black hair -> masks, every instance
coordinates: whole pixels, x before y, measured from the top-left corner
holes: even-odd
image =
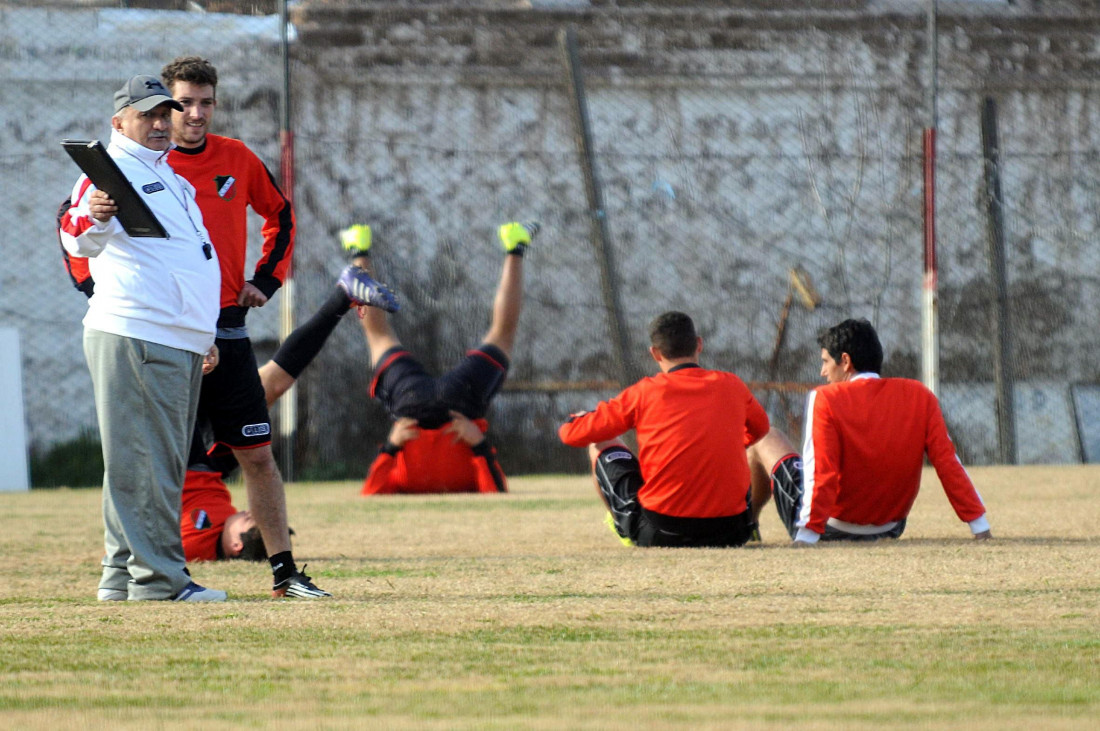
[[[694,324],[691,318],[683,312],[672,311],[661,314],[650,325],[650,337],[651,345],[657,349],[666,359],[675,359],[688,357],[696,355],[698,340]]]
[[[242,560],[255,561],[259,562],[268,558],[267,553],[259,527],[255,525],[248,530],[242,533],[240,537],[242,543],[242,547],[241,551],[237,557]]]
[[[823,331],[817,339],[818,344],[827,351],[834,361],[840,363],[842,354],[847,353],[856,372],[880,373],[883,360],[883,350],[875,329],[867,319],[849,319]]]
[[[242,533],[240,537],[242,544],[242,548],[240,553],[236,558],[242,560],[254,561],[259,562],[266,560],[268,556],[265,545],[263,541],[259,526],[255,525],[248,530]],[[294,537],[295,533],[292,528],[288,528],[289,535]]]

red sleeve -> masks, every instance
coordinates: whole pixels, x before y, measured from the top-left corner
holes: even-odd
[[[73,195],[65,202],[69,204],[66,210],[58,210],[58,223],[59,235],[77,237],[93,226],[88,209],[88,199],[93,189],[91,181],[83,175],[74,187]]]
[[[616,438],[635,426],[635,386],[631,386],[609,401],[600,402],[595,410],[572,418],[559,428],[559,437],[565,445],[577,447],[584,447],[590,444]]]
[[[745,411],[746,415],[745,444],[746,448],[754,444],[765,436],[770,428],[770,422],[766,412],[754,396],[745,387],[746,397]]]
[[[986,511],[981,499],[967,473],[961,464],[947,430],[938,401],[933,395],[929,394],[931,401],[926,437],[926,452],[939,478],[947,496],[958,517],[966,523],[983,516]]]
[[[90,298],[94,291],[94,284],[90,272],[87,258],[70,254],[65,248],[62,238],[62,231],[67,227],[72,231],[76,231],[79,227],[73,225],[72,212],[73,207],[71,199],[67,198],[60,206],[57,213],[58,239],[62,254],[64,266],[75,288],[82,292]]]
[[[809,429],[806,442],[810,449],[804,449],[803,457],[804,479],[804,501],[802,514],[806,515],[806,505],[809,505],[809,518],[804,526],[817,534],[824,534],[827,519],[833,514],[839,489],[840,465],[840,452],[839,431],[833,423],[833,415],[826,399],[819,390],[810,393],[806,423]]]
[[[252,283],[269,297],[281,286],[288,274],[295,241],[295,220],[291,203],[279,188],[270,172],[259,158],[249,151],[253,160],[253,168],[250,174],[252,179],[249,191],[249,204],[255,212],[264,218],[262,255],[257,264]]]
[[[397,492],[397,486],[391,479],[396,461],[395,457],[385,452],[381,452],[373,462],[361,490],[360,495],[364,496],[378,494],[393,494]]]

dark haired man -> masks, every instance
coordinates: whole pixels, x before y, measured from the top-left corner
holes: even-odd
[[[776,481],[773,493],[779,514],[796,545],[812,545],[821,540],[871,540],[900,537],[919,489],[924,458],[927,454],[959,519],[967,522],[976,540],[992,537],[984,505],[957,456],[935,395],[916,380],[879,377],[884,352],[873,326],[866,320],[849,319],[824,331],[818,339],[822,361],[821,376],[828,382],[808,396],[802,456],[803,478]]]
[[[270,418],[245,322],[248,308],[264,306],[281,285],[289,269],[294,243],[294,217],[291,204],[261,160],[241,141],[208,133],[216,108],[217,71],[209,61],[196,56],[179,57],[161,69],[161,78],[183,110],[172,113],[172,140],[176,146],[169,156],[173,167],[196,187],[196,197],[221,263],[221,306],[216,343],[222,359],[218,368],[203,380],[198,417],[210,421],[216,444],[231,449],[243,473],[250,508],[263,535],[274,577],[272,596],[310,598],[329,596],[298,573],[291,551],[284,486],[271,449]],[[248,207],[264,218],[262,252],[251,279],[245,282]]]
[[[701,368],[698,360],[704,346],[689,315],[668,311],[655,319],[650,328],[650,354],[661,372],[631,385],[612,400],[601,402],[593,411],[574,414],[559,430],[560,439],[569,446],[587,447],[599,491],[610,513],[610,521],[621,540],[642,546],[740,546],[751,538],[755,530],[749,495],[751,477],[745,449],[769,433],[767,414],[740,379],[732,373]],[[619,437],[632,428],[636,433],[639,453],[636,458]]]

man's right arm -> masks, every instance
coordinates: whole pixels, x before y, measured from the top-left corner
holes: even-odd
[[[975,487],[957,455],[954,445],[951,440],[937,399],[929,393],[929,414],[926,429],[926,453],[952,506],[960,520],[967,522],[975,539],[984,540],[992,537],[985,507]]]
[[[386,494],[395,494],[402,486],[393,478],[398,453],[404,448],[407,443],[418,438],[420,433],[417,421],[408,417],[400,417],[394,421],[386,441],[372,465],[361,489],[361,495]]]
[[[569,420],[559,428],[559,437],[564,444],[575,447],[585,447],[591,444],[616,438],[635,426],[631,395],[629,388],[613,399],[599,403],[595,410],[571,415]]]
[[[370,469],[361,489],[360,496],[380,494],[392,494],[396,492],[396,488],[391,482],[390,477],[394,468],[396,459],[395,455],[387,452],[384,447],[371,465]]]
[[[114,216],[117,211],[117,207],[107,194],[94,188],[86,176],[82,176],[74,187],[71,198],[76,203],[61,217],[59,233],[62,245],[69,254],[85,257],[95,257],[102,252],[110,238],[122,230],[121,225]]]
[[[64,202],[60,204],[56,216],[58,238],[65,268],[75,288],[90,299],[94,293],[94,281],[91,275],[87,258],[70,254],[65,248],[62,238],[62,230],[63,222],[68,221],[66,217],[73,207],[71,198],[66,198]]]
[[[745,448],[751,446],[767,435],[770,429],[770,423],[767,413],[756,398],[745,388],[746,395],[745,408],[746,415],[745,436]]]

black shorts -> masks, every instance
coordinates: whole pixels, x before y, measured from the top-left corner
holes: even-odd
[[[271,426],[265,395],[250,340],[246,338],[236,339],[217,338],[215,342],[219,350],[219,364],[211,373],[203,377],[198,414],[199,422],[208,422],[214,442],[231,448],[245,449],[268,445],[271,441]]]
[[[637,492],[645,482],[637,459],[626,447],[612,446],[602,451],[596,459],[595,470],[596,481],[607,503],[619,535],[630,539],[639,546],[682,547],[739,547],[749,540],[755,527],[749,509],[737,515],[708,518],[696,518],[667,516],[644,508],[637,502]],[[746,486],[746,507],[748,507],[748,490]]]
[[[431,429],[438,428],[450,420],[449,411],[454,410],[471,419],[484,418],[491,400],[503,385],[509,366],[509,360],[499,348],[483,343],[479,348],[472,350],[451,370],[439,377],[434,377],[427,373],[420,361],[403,348],[392,348],[384,353],[380,359],[371,384],[370,395],[379,399],[393,418],[406,417],[416,419],[421,427]]]

